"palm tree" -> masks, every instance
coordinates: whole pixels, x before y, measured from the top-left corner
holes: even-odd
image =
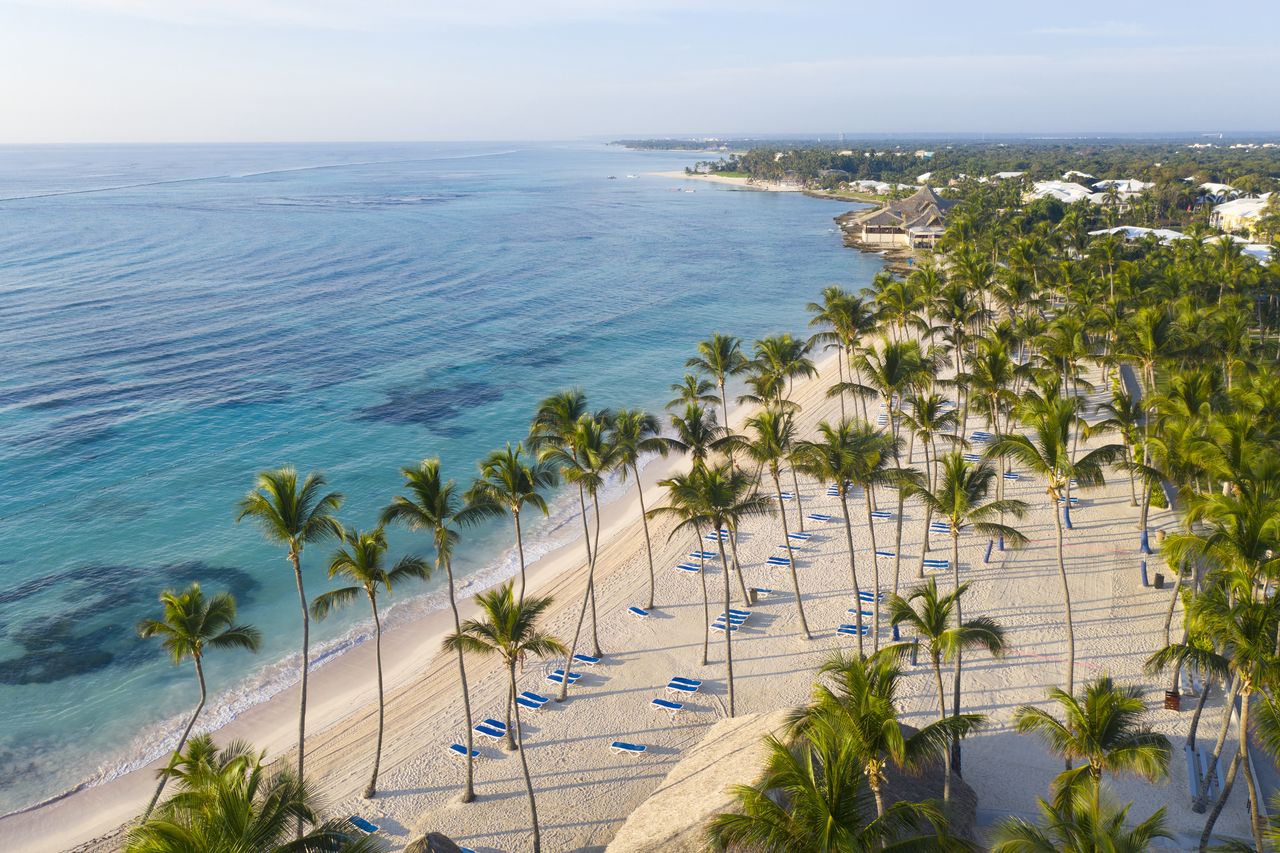
[[[741,522],[750,516],[770,513],[773,509],[772,501],[756,492],[754,479],[727,462],[718,465],[696,467],[690,474],[686,484],[690,493],[687,497],[692,507],[671,506],[655,508],[654,513],[674,516],[681,519],[677,528],[698,530],[703,520],[713,531],[726,530],[731,538],[736,538]],[[723,538],[717,537],[723,571],[724,625],[729,716],[734,717],[735,697],[733,676],[730,607],[729,563],[726,558]],[[739,581],[744,586],[743,595],[748,605],[752,602],[746,592],[742,572],[738,569]]]
[[[1077,459],[1073,458],[1070,435],[1078,419],[1075,400],[1050,394],[1043,397],[1035,396],[1028,398],[1020,411],[1021,419],[1031,427],[1032,437],[1020,434],[998,436],[986,452],[992,457],[1008,456],[1046,480],[1048,496],[1054,504],[1063,501],[1064,513],[1069,512],[1069,504],[1064,499],[1070,481],[1075,478],[1083,488],[1104,484],[1103,469],[1124,452],[1121,445],[1105,445],[1094,449]],[[1069,586],[1065,565],[1062,515],[1055,512],[1057,543],[1057,559],[1064,606],[1064,626],[1067,644],[1067,658],[1066,691],[1069,696],[1074,689],[1075,646]]]
[[[615,414],[611,438],[616,452],[615,468],[624,482],[630,474],[635,481],[645,539],[650,581],[647,607],[651,610],[654,606],[656,584],[648,520],[645,508],[643,489],[640,479],[638,466],[641,458],[649,454],[657,454],[665,458],[672,448],[672,441],[662,436],[657,417],[644,411],[623,409]]]
[[[1150,818],[1131,828],[1125,823],[1131,805],[1118,808],[1107,805],[1095,809],[1091,801],[1060,808],[1040,799],[1039,806],[1044,818],[1044,826],[1039,826],[1017,817],[1008,818],[996,827],[991,853],[1100,853],[1146,853],[1156,838],[1174,838],[1166,827],[1163,808],[1158,809]]]
[[[380,586],[390,595],[396,586],[410,579],[427,580],[431,573],[431,566],[420,557],[410,555],[403,557],[389,571],[385,565],[387,545],[384,529],[380,526],[368,531],[344,529],[340,538],[342,544],[331,558],[328,573],[330,579],[342,577],[353,584],[326,592],[312,600],[311,615],[322,621],[335,609],[353,602],[363,590],[368,599],[374,622],[375,653],[378,693],[378,726],[372,775],[363,795],[366,799],[375,797],[384,729],[384,693],[381,648],[382,631],[377,599]]]
[[[861,591],[857,573],[856,554],[853,542],[848,497],[856,478],[865,474],[865,451],[869,443],[868,434],[881,437],[866,426],[844,418],[837,426],[825,421],[818,424],[821,441],[800,441],[792,454],[794,467],[823,482],[835,483],[839,493],[846,535],[854,597],[858,650],[860,656],[864,652]],[[878,583],[871,597],[877,606],[874,612],[878,613]]]
[[[1103,773],[1138,775],[1151,782],[1166,776],[1171,751],[1167,737],[1153,731],[1142,721],[1146,714],[1140,686],[1117,686],[1107,675],[1085,684],[1081,695],[1075,696],[1053,687],[1047,693],[1061,707],[1063,721],[1043,709],[1028,705],[1020,706],[1015,713],[1015,727],[1019,733],[1039,733],[1051,751],[1068,761],[1068,768],[1054,780],[1054,808],[1060,810],[1071,808],[1078,794],[1081,799],[1087,796],[1095,814],[1101,811],[1101,784]],[[1078,759],[1083,763],[1072,769],[1071,762]]]
[[[951,615],[959,609],[959,599],[970,586],[967,582],[943,597],[939,594],[935,579],[931,577],[926,583],[911,590],[905,600],[895,594],[888,603],[893,626],[907,625],[919,637],[925,639],[929,656],[934,669],[938,693],[940,722],[947,719],[946,700],[942,674],[942,661],[958,660],[962,649],[983,648],[994,657],[1001,657],[1005,650],[1004,629],[989,617],[981,617],[963,622],[954,621]],[[944,749],[944,802],[950,802],[951,780],[951,749]]]
[[[689,474],[678,474],[658,482],[668,491],[667,506],[648,510],[649,517],[671,515],[680,522],[668,539],[683,531],[691,531],[694,536],[694,543],[699,555],[700,577],[704,610],[704,640],[702,651],[701,666],[706,666],[708,661],[710,623],[708,590],[706,579],[706,565],[702,535],[702,528],[710,524],[710,520],[703,511],[698,480],[703,468],[696,465]]]
[[[897,710],[899,686],[904,674],[900,661],[910,648],[907,643],[884,647],[868,658],[835,652],[821,664],[818,675],[828,677],[831,683],[815,681],[811,703],[790,716],[792,731],[802,733],[814,725],[829,726],[849,742],[862,761],[864,774],[872,791],[878,818],[884,816],[883,787],[888,764],[913,771],[947,753],[950,741],[973,732],[984,721],[980,715],[970,714],[942,718],[912,733],[900,723]]]
[[[727,430],[729,423],[729,414],[727,406],[726,384],[729,377],[737,375],[745,371],[748,366],[747,358],[742,354],[741,339],[717,332],[697,345],[698,355],[688,359],[685,366],[712,377],[719,388],[724,424]]]
[[[762,777],[755,785],[738,785],[731,789],[737,809],[713,816],[706,834],[712,850],[752,850],[764,853],[888,853],[915,850],[974,850],[948,834],[944,813],[931,804],[900,801],[889,806],[882,815],[868,821],[870,791],[860,758],[844,734],[828,725],[815,725],[790,747],[771,735],[764,739],[768,752]],[[932,825],[933,833],[923,834],[923,828]]]
[[[801,627],[807,639],[812,639],[805,616],[780,482],[781,463],[788,458],[796,443],[796,428],[793,417],[789,412],[776,408],[767,408],[747,420],[746,427],[755,435],[750,439],[735,444],[752,460],[761,466],[767,466],[775,488],[775,494],[778,501],[782,529]]]
[[[337,492],[323,492],[327,484],[323,474],[309,473],[299,486],[297,471],[290,466],[260,473],[253,489],[238,504],[237,523],[247,518],[257,523],[265,537],[270,541],[284,544],[294,572],[302,620],[302,643],[297,778],[304,779],[305,727],[309,662],[309,615],[300,562],[303,546],[338,534],[341,530],[335,516],[344,498]],[[301,821],[297,827],[301,835]]]
[[[699,404],[687,404],[682,415],[672,414],[671,421],[676,435],[668,443],[669,448],[678,452],[689,454],[695,466],[705,464],[712,453],[727,448],[734,441],[726,427],[718,425],[714,411]]]
[[[816,332],[810,337],[809,344],[825,343],[828,348],[840,349],[840,357],[837,361],[838,369],[838,384],[843,388],[846,383],[844,372],[858,342],[875,326],[875,312],[862,297],[850,294],[833,284],[822,291],[823,303],[809,303],[806,309],[814,314],[809,326],[826,326],[827,330]],[[846,418],[844,389],[839,394],[842,418]]]
[[[714,393],[716,387],[715,383],[686,372],[681,382],[672,384],[669,389],[677,395],[667,403],[665,408],[669,410],[678,408],[692,404],[707,405],[714,405],[720,402],[720,398]]]
[[[608,473],[618,467],[622,451],[609,435],[610,421],[588,414],[579,418],[574,430],[565,443],[545,447],[539,459],[557,464],[565,481],[578,487],[581,494],[591,496],[596,527],[589,541],[594,541],[596,547],[588,549],[587,582],[582,606],[565,666],[567,674],[581,634],[588,603],[592,604],[592,630],[593,654],[598,657],[602,654],[598,637],[598,620],[594,604],[594,574],[599,553],[600,520],[599,491],[603,486]],[[566,676],[562,681],[558,701],[566,699],[569,680]]]
[[[532,597],[518,603],[512,593],[513,583],[509,581],[496,588],[478,595],[475,600],[483,612],[483,619],[467,619],[458,631],[446,639],[446,647],[455,648],[461,653],[465,651],[501,657],[509,677],[509,705],[515,708],[515,726],[507,725],[508,749],[519,749],[531,816],[534,853],[540,853],[540,836],[535,797],[523,742],[519,703],[514,702],[517,694],[516,664],[527,655],[543,656],[568,653],[562,642],[540,630],[537,623],[552,604],[551,597]],[[513,727],[518,741],[512,744],[511,735]]]
[[[335,853],[376,853],[387,849],[378,838],[357,834],[346,821],[336,819],[320,822],[318,805],[310,787],[286,769],[268,776],[263,764],[264,753],[253,753],[250,745],[238,741],[219,751],[208,734],[192,738],[186,751],[166,773],[174,778],[180,791],[163,804],[154,816],[130,830],[125,843],[125,853],[241,853],[292,853],[304,851],[331,851]],[[311,825],[311,829],[293,838],[295,823]]]
[[[504,450],[494,450],[479,463],[480,475],[473,483],[467,495],[468,501],[475,504],[488,503],[506,507],[513,519],[521,578],[520,601],[524,598],[526,586],[526,570],[522,539],[521,512],[525,505],[532,506],[546,516],[549,508],[540,491],[554,487],[558,483],[554,466],[535,460],[527,462],[520,458],[525,449],[522,443],[513,448],[508,442]]]
[[[199,584],[194,583],[183,592],[166,590],[159,596],[164,611],[161,620],[143,620],[136,627],[141,638],[161,637],[173,664],[179,665],[190,657],[194,665],[199,687],[199,701],[175,748],[169,769],[180,759],[183,748],[206,702],[207,692],[202,659],[206,648],[223,649],[240,648],[256,652],[260,646],[261,634],[255,627],[236,624],[236,601],[230,593],[220,593],[207,599]],[[148,819],[168,780],[168,769],[159,773],[160,781],[143,814],[143,823]]]
[[[948,407],[940,394],[925,394],[914,394],[907,399],[911,410],[903,413],[902,419],[913,438],[919,438],[924,450],[925,471],[927,488],[931,491],[935,488],[938,457],[937,443],[939,439],[955,444],[961,441],[955,434],[958,424],[958,416],[954,408]],[[923,578],[924,559],[930,548],[930,525],[932,521],[932,510],[926,506],[921,556],[917,569],[917,578]],[[912,453],[908,452],[908,465],[913,462]]]
[[[417,467],[406,467],[401,470],[409,496],[397,495],[381,513],[380,524],[402,523],[410,530],[426,532],[431,535],[436,554],[435,568],[445,567],[450,605],[456,632],[460,625],[452,566],[453,552],[461,538],[458,527],[474,525],[501,512],[498,506],[485,501],[470,502],[461,495],[454,481],[443,479],[439,458],[424,459]],[[466,781],[461,801],[466,804],[474,800],[473,771],[473,735],[469,692],[463,655],[458,651],[458,665],[466,729]]]
[[[1110,400],[1099,405],[1099,412],[1107,417],[1092,426],[1091,431],[1104,432],[1111,429],[1119,434],[1123,442],[1125,467],[1128,471],[1131,491],[1130,506],[1138,506],[1135,472],[1138,468],[1133,451],[1139,442],[1139,430],[1145,418],[1145,413],[1142,403],[1124,390],[1117,388],[1113,393]]]

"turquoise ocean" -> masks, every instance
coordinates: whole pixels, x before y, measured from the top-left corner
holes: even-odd
[[[533,405],[554,390],[580,385],[594,406],[662,407],[696,342],[715,329],[753,339],[772,331],[806,332],[806,306],[828,283],[863,288],[880,266],[879,259],[843,248],[831,218],[848,207],[796,194],[763,193],[646,175],[687,166],[702,155],[635,151],[595,144],[460,144],[0,147],[0,814],[135,767],[170,746],[197,696],[192,670],[171,665],[156,642],[136,638],[137,620],[158,614],[157,593],[195,581],[236,594],[242,619],[265,632],[261,653],[210,653],[207,669],[213,695],[205,723],[223,722],[295,680],[299,620],[291,573],[281,550],[234,520],[234,506],[260,470],[285,464],[323,472],[346,499],[343,521],[368,526],[400,485],[399,467],[438,455],[450,476],[468,482],[486,451],[523,438]],[[457,569],[481,582],[515,572],[508,523],[469,533]],[[355,605],[312,631],[320,663],[363,639],[368,629],[366,608]],[[574,534],[570,504],[561,498],[529,531],[531,558]],[[402,621],[442,603],[435,581],[398,593],[388,621]],[[323,591],[327,544],[303,555],[309,593]],[[396,531],[392,550],[432,556],[427,542]]]

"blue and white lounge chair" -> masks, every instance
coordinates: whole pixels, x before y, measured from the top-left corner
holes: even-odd
[[[715,531],[711,531],[704,535],[704,539],[712,541],[726,541],[731,537],[728,531],[721,529],[719,532]]]
[[[698,692],[699,688],[698,686],[683,683],[675,681],[670,681],[665,688],[669,691],[676,693],[693,694]]]
[[[676,702],[660,698],[652,698],[651,705],[656,708],[666,711],[674,715],[684,708],[684,704],[680,702]]]
[[[840,497],[840,492],[839,487],[835,485],[827,486],[826,495],[830,497]]]
[[[724,621],[718,620],[711,625],[711,629],[715,631],[723,632],[725,629]],[[736,623],[731,623],[729,626],[729,632],[734,633],[739,629],[740,624]]]
[[[357,828],[361,832],[366,835],[373,835],[379,831],[379,827],[364,818],[357,816],[352,816],[348,818],[348,822]]]
[[[979,430],[972,432],[971,437],[972,441],[979,443],[987,443],[993,438],[992,434],[986,431]]]
[[[611,743],[611,750],[616,753],[636,755],[644,753],[648,747],[644,745],[638,745],[627,742],[619,741],[615,741]]]
[[[516,700],[516,702],[520,707],[535,711],[543,709],[543,703],[539,703],[519,695]]]
[[[564,679],[564,672],[562,668],[558,668],[550,674],[546,676],[546,680],[552,683],[559,684],[563,683]],[[572,672],[569,673],[569,684],[573,685],[582,677],[582,673]]]
[[[923,567],[929,569],[950,569],[950,559],[932,558],[927,558],[923,560]]]
[[[601,662],[602,658],[580,653],[578,653],[573,656],[573,662],[587,666],[594,666]]]
[[[687,562],[678,564],[675,568],[676,571],[683,573],[701,573],[701,566]]]
[[[832,516],[825,514],[813,513],[808,515],[808,520],[819,522],[828,522],[832,521]]]
[[[780,493],[780,497],[782,501],[789,501],[794,500],[795,496],[794,493],[785,491]]]
[[[859,592],[859,597],[862,602],[870,602],[874,600],[878,600],[883,601],[885,596],[884,591],[873,595],[871,591],[864,590]]]
[[[688,553],[688,557],[691,559],[698,559],[711,560],[718,559],[718,553],[711,551],[696,551]]]
[[[870,513],[871,518],[876,521],[891,520],[893,516],[892,512],[887,510],[875,510]]]
[[[694,679],[678,676],[673,676],[671,679],[672,682],[678,682],[694,686],[702,686],[703,681],[699,679]]]
[[[545,704],[550,701],[550,699],[530,691],[524,691],[519,694],[519,696],[541,704]]]
[[[467,755],[466,747],[460,744],[450,744],[447,748],[450,753],[459,757],[465,758]],[[471,752],[471,757],[476,758],[481,756],[481,753],[477,750],[472,749]]]
[[[837,634],[847,636],[858,636],[859,632],[856,625],[841,625],[837,630]],[[861,633],[864,637],[870,634],[870,626],[863,625]]]
[[[981,455],[971,452],[967,452],[962,455],[963,460],[967,462],[974,463],[981,462]]]
[[[766,598],[776,594],[774,590],[768,588],[752,587],[752,591],[757,597]]]
[[[929,526],[930,532],[937,533],[948,534],[948,535],[952,533],[952,528],[950,522],[946,521],[932,521]]]
[[[490,726],[483,722],[475,725],[472,729],[477,733],[496,740],[504,738],[506,735],[505,726],[498,728]]]
[[[770,556],[766,558],[766,564],[773,566],[781,566],[785,567],[791,565],[791,561],[787,558],[776,556]]]
[[[1070,496],[1070,505],[1073,507],[1079,506],[1080,500],[1077,496]],[[1059,497],[1057,501],[1058,505],[1062,505],[1066,499],[1063,497]]]
[[[648,618],[650,614],[648,611],[635,606],[629,606],[627,612],[632,616],[643,619]]]
[[[854,616],[860,615],[864,617],[874,617],[874,611],[854,609],[852,608],[847,610],[847,615]]]
[[[747,610],[733,608],[729,608],[728,611],[731,615],[745,617],[751,616],[751,611]]]
[[[729,623],[735,625],[742,625],[747,621],[748,617],[739,615],[730,614],[728,618]],[[725,620],[724,614],[720,614],[715,621],[718,624],[722,624]]]
[[[1020,473],[1013,471],[1008,471],[1004,473],[1003,478],[1009,481],[1016,481],[1020,480]]]
[[[808,532],[793,531],[788,534],[788,538],[803,542],[809,541],[812,537],[812,533]]]
[[[875,556],[883,558],[892,558],[896,556],[895,552],[891,550],[885,550],[881,549],[875,551]]]

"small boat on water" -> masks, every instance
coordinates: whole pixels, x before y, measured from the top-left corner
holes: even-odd
[[[609,175],[607,179],[611,180],[615,180],[617,179],[615,175]]]

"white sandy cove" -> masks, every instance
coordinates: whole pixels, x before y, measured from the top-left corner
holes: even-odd
[[[648,579],[634,490],[605,511],[598,579],[600,638],[607,659],[586,673],[566,702],[525,714],[525,739],[547,851],[602,850],[631,811],[650,794],[684,752],[726,713],[723,637],[714,635],[708,667],[699,666],[704,621],[699,578],[672,570],[694,544],[686,534],[669,543],[670,521],[653,524],[659,606],[647,621],[626,615],[627,605],[644,603]],[[476,802],[464,806],[456,802],[464,767],[444,749],[464,736],[455,657],[438,652],[449,619],[447,610],[390,633],[384,658],[390,664],[386,741],[378,797],[369,803],[359,798],[370,768],[376,709],[369,643],[327,664],[312,677],[307,770],[335,816],[358,814],[377,823],[397,849],[426,831],[439,831],[478,851],[528,851],[528,813],[518,756],[477,737]],[[995,553],[989,565],[981,563],[987,541],[968,535],[961,542],[962,578],[975,582],[965,601],[965,615],[989,614],[1006,627],[1012,651],[999,663],[974,654],[964,669],[964,708],[990,716],[989,726],[964,744],[964,778],[978,792],[980,826],[1011,813],[1031,816],[1061,765],[1035,738],[1017,735],[1009,726],[1016,705],[1044,701],[1044,688],[1062,684],[1064,648],[1052,518],[1043,487],[1025,475],[1006,492],[1034,507],[1019,525],[1032,542],[1023,552]],[[1160,710],[1164,682],[1141,674],[1143,660],[1160,644],[1169,592],[1140,586],[1135,521],[1122,475],[1082,496],[1066,545],[1077,637],[1077,684],[1104,672],[1144,687],[1155,725],[1174,742],[1170,780],[1154,786],[1134,779],[1107,783],[1116,798],[1135,802],[1131,816],[1139,820],[1165,805],[1180,849],[1190,847],[1203,822],[1190,809],[1182,744],[1192,713]],[[752,518],[738,541],[748,584],[780,591],[755,607],[749,624],[733,636],[738,713],[767,711],[805,700],[820,657],[856,642],[833,633],[853,604],[837,499],[826,497],[824,485],[801,479],[804,511],[834,515],[832,524],[805,523],[815,537],[796,554],[813,641],[802,638],[787,570],[764,565],[782,540],[777,518]],[[7,851],[110,850],[119,825],[139,811],[152,785],[150,773],[137,772],[0,823],[0,847]],[[547,628],[568,641],[586,582],[580,541],[549,555],[532,568],[531,592],[556,597]],[[296,691],[288,690],[224,728],[218,739],[247,738],[288,761],[296,724]],[[491,662],[468,659],[474,714],[501,718],[506,675]],[[836,362],[828,358],[819,378],[795,386],[806,436],[820,418],[839,418],[839,400],[825,400],[824,391],[836,378]],[[905,684],[904,705],[908,721],[928,721],[938,714],[934,682],[923,658]],[[673,674],[705,679],[704,688],[674,721],[649,705]],[[872,586],[871,545],[861,498],[851,501],[862,588]],[[1220,833],[1247,836],[1246,796],[1240,783],[1218,824]],[[907,505],[902,553],[918,557],[923,523],[920,507]],[[559,661],[530,661],[519,687],[548,695],[554,689],[543,677]],[[642,475],[649,507],[662,498],[655,480],[688,463],[674,459],[649,466]],[[1202,742],[1211,742],[1221,719],[1221,700],[1208,705],[1200,730]],[[608,747],[615,738],[649,746],[643,756],[614,755]],[[894,524],[876,523],[877,548],[893,548]],[[880,588],[892,589],[894,561],[880,559]],[[709,572],[713,614],[723,579],[714,564]],[[916,563],[903,559],[902,588],[914,581]],[[949,557],[946,537],[933,537],[934,556]],[[1152,527],[1173,525],[1171,513],[1155,511]],[[796,506],[786,503],[794,530]]]
[[[683,171],[663,171],[646,174],[658,177],[692,180],[729,185],[747,189],[777,192],[802,192],[803,188],[797,185],[765,181],[757,181],[743,177],[727,176],[711,174],[690,174]]]

